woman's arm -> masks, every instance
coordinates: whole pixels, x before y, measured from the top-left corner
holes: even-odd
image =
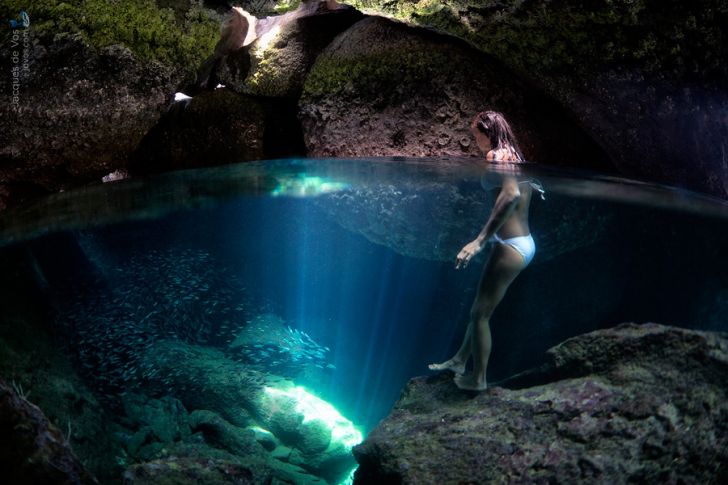
[[[456,259],[456,269],[467,265],[470,259],[471,259],[484,248],[486,243],[510,217],[517,206],[520,196],[517,179],[511,176],[506,176],[489,217],[483,228],[475,240],[469,243],[461,250]]]

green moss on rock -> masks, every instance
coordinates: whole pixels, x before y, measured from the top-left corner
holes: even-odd
[[[496,56],[510,66],[521,71],[552,72],[592,71],[595,67],[606,68],[611,66],[638,65],[648,72],[670,77],[700,77],[727,76],[728,67],[715,61],[728,55],[723,29],[728,21],[728,4],[715,0],[699,0],[695,2],[644,0],[612,0],[565,2],[535,2],[484,0],[475,1],[453,0],[436,1],[342,0],[369,14],[386,16],[412,24],[444,31],[461,38],[483,51]]]
[[[157,60],[163,63],[191,67],[197,66],[213,49],[219,35],[219,21],[211,17],[210,12],[200,7],[190,7],[181,19],[176,17],[173,8],[161,8],[152,0],[119,0],[112,2],[101,0],[86,0],[79,2],[52,0],[6,0],[0,10],[4,18],[14,18],[23,6],[29,14],[32,29],[41,36],[52,36],[58,34],[81,34],[91,45],[100,48],[115,44],[127,46],[140,58]]]
[[[273,9],[275,13],[280,14],[288,12],[297,9],[300,4],[300,0],[281,0],[275,2]]]
[[[444,52],[432,51],[427,52],[417,51],[399,51],[378,53],[350,58],[338,58],[320,57],[307,77],[304,87],[304,97],[317,97],[325,95],[339,95],[345,97],[348,91],[356,92],[357,96],[378,94],[394,96],[397,92],[392,90],[392,86],[398,86],[400,91],[407,92],[412,88],[420,84],[428,83],[441,66],[449,61]]]

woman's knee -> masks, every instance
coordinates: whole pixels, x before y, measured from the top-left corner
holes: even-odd
[[[470,313],[470,317],[471,321],[476,322],[483,320],[489,320],[494,310],[494,308],[490,305],[481,303],[481,304],[476,303],[471,309]]]

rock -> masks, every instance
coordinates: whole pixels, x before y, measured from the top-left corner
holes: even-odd
[[[225,420],[242,428],[250,424],[254,415],[266,413],[259,406],[264,387],[277,381],[274,378],[229,359],[220,351],[214,348],[187,344],[176,340],[157,341],[142,357],[142,362],[159,370],[154,376],[149,378],[148,386],[166,389],[170,387],[177,390],[177,396],[191,413],[199,409],[217,412]]]
[[[140,60],[127,48],[115,45],[99,49],[93,48],[79,36],[60,36],[53,42],[37,37],[30,28],[28,34],[29,67],[21,81],[23,91],[18,103],[0,102],[0,128],[5,140],[0,147],[0,183],[10,202],[0,202],[0,209],[8,203],[13,204],[16,196],[62,190],[100,179],[109,172],[126,166],[128,157],[148,130],[156,123],[176,85],[181,81],[182,72],[155,61]],[[0,51],[0,59],[11,59],[8,42]]]
[[[220,66],[217,78],[220,83],[238,92],[264,96],[296,98],[300,95],[306,74],[318,55],[331,41],[335,36],[362,18],[362,14],[350,8],[335,7],[331,9],[327,7],[327,2],[315,0],[302,3],[296,10],[280,15],[257,20],[256,33],[257,39],[250,45],[230,54]]]
[[[572,338],[548,351],[546,365],[517,376],[478,395],[458,391],[447,374],[410,380],[392,413],[353,451],[360,465],[355,478],[356,482],[390,481],[400,483],[498,482],[502,481],[575,483],[584,480],[618,484],[627,481],[655,481],[715,483],[725,481],[728,458],[728,410],[725,375],[728,370],[728,333],[699,332],[651,324],[623,324],[612,329],[600,330]]]
[[[219,89],[212,92],[205,92],[185,102],[175,103],[146,134],[131,157],[128,170],[133,176],[178,169],[212,166],[228,163],[299,155],[304,152],[299,125],[295,118],[295,106],[291,103],[279,100],[269,100],[238,94],[226,89]]]
[[[0,463],[2,467],[4,480],[8,483],[59,483],[92,484],[98,482],[86,469],[74,454],[62,433],[53,425],[48,420],[40,409],[15,392],[7,383],[0,379],[0,432],[3,438],[0,442]]]
[[[215,412],[203,410],[196,410],[190,416],[190,424],[192,431],[199,431],[204,434],[206,442],[211,444],[218,448],[226,450],[235,455],[241,456],[260,455],[265,453],[264,448],[257,442],[254,432],[248,429],[239,428],[226,421]]]
[[[182,403],[173,397],[167,396],[160,399],[152,399],[140,394],[126,393],[122,398],[125,413],[134,428],[141,425],[143,429],[148,429],[159,442],[166,443],[182,439],[190,434],[187,412]]]
[[[127,444],[127,453],[132,457],[136,456],[142,446],[149,444],[153,441],[154,437],[151,427],[147,426],[143,426],[130,438]]]
[[[311,156],[327,157],[374,156],[477,156],[481,154],[475,143],[471,143],[470,122],[479,111],[487,108],[503,111],[512,124],[526,158],[543,163],[609,169],[605,154],[569,118],[565,111],[519,79],[500,63],[456,39],[420,29],[411,28],[388,20],[373,17],[362,20],[337,37],[319,56],[306,79],[299,105],[305,143]]]
[[[461,0],[431,1],[350,0],[343,2],[359,8],[366,14],[381,15],[456,36],[496,59],[559,103],[559,108],[575,118],[580,127],[605,150],[614,165],[624,174],[684,186],[722,197],[728,196],[728,166],[725,162],[725,140],[728,136],[725,114],[728,109],[728,94],[724,88],[728,78],[728,67],[718,60],[728,57],[722,35],[728,16],[725,5],[718,0],[695,3],[676,2],[658,5],[641,0],[630,2],[604,2],[597,4],[554,3],[547,0],[506,4],[492,0],[476,3]],[[557,132],[555,140],[560,144],[571,138]]]
[[[232,463],[220,460],[206,459],[195,460],[191,459],[165,458],[129,467],[123,476],[125,484],[133,484],[188,483],[202,483],[219,485],[232,483],[239,484],[255,484],[253,473],[248,467],[236,463]]]
[[[143,366],[150,366],[158,371],[148,377],[145,385],[165,389],[169,386],[177,390],[177,396],[196,418],[191,423],[192,430],[205,430],[205,437],[215,436],[214,441],[227,449],[244,442],[256,449],[262,450],[251,431],[244,439],[235,428],[227,427],[225,422],[241,428],[257,425],[271,432],[285,445],[297,450],[300,460],[290,462],[305,469],[309,473],[333,482],[339,482],[354,465],[351,447],[361,440],[361,433],[329,404],[290,382],[262,372],[228,358],[218,349],[187,344],[177,340],[157,341],[147,349],[141,360]],[[314,421],[324,418],[326,426]],[[330,442],[322,449],[327,434]],[[200,415],[196,410],[206,410]],[[217,419],[211,411],[223,419]]]
[[[270,483],[293,483],[305,485],[313,484],[322,485],[326,483],[319,478],[309,474],[299,467],[274,459],[266,454],[241,457],[201,444],[177,443],[161,451],[155,459],[128,467],[124,474],[124,483],[145,484],[172,483],[217,483],[221,484],[238,483],[249,484]]]
[[[300,387],[279,386],[275,388],[268,388],[261,398],[260,405],[261,409],[266,409],[266,413],[261,417],[261,424],[275,434],[284,445],[291,448],[286,460],[331,483],[340,483],[355,465],[351,452],[351,447],[362,440],[361,433],[355,429],[351,422],[340,415],[331,405],[308,393]]]
[[[331,441],[331,430],[329,426],[319,418],[303,423],[300,431],[302,438],[297,446],[304,455],[311,455],[324,452],[328,447]]]
[[[282,445],[277,447],[271,451],[271,456],[276,459],[286,462],[289,461],[293,449]]]
[[[270,432],[259,427],[255,426],[247,428],[254,432],[255,439],[261,446],[274,454],[274,450],[280,447],[280,443],[278,439]]]

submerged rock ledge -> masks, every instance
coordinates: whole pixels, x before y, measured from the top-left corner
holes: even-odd
[[[572,338],[547,351],[547,362],[537,369],[518,375],[478,395],[457,390],[449,374],[414,378],[409,382],[391,414],[353,451],[360,466],[355,483],[552,483],[574,483],[585,480],[595,483],[658,482],[671,483],[724,483],[728,482],[728,333],[693,331],[650,323],[639,325],[628,322],[611,329],[600,330]]]

